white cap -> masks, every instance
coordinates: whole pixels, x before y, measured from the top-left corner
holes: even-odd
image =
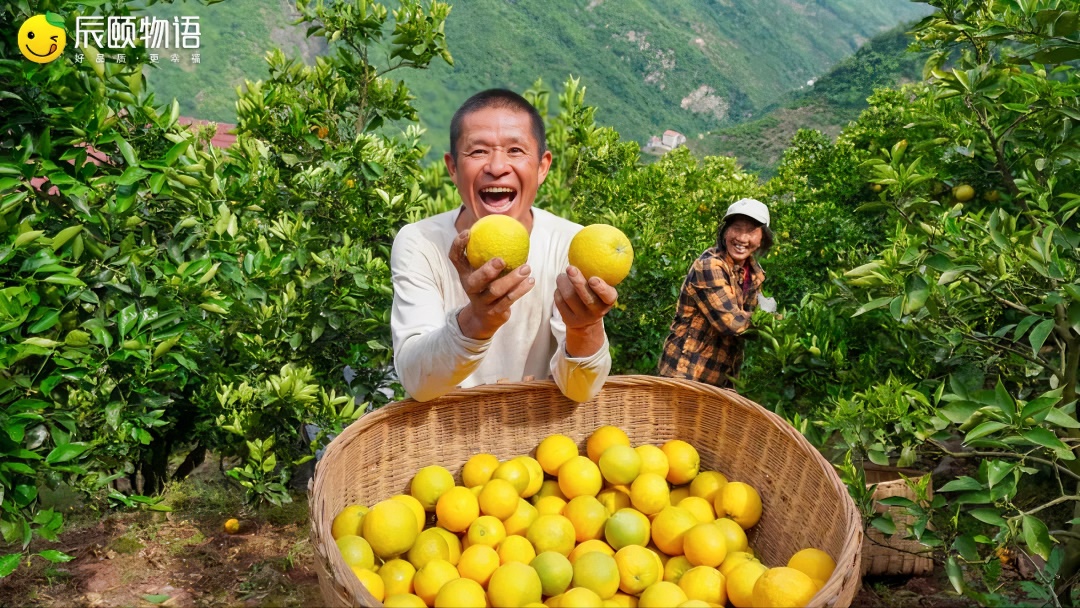
[[[755,199],[749,198],[743,198],[730,205],[727,210],[724,217],[735,215],[743,215],[753,219],[763,224],[768,228],[770,221],[770,216],[769,211],[765,204]]]

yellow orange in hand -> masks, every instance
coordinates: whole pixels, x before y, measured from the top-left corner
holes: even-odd
[[[578,268],[586,279],[596,276],[612,286],[618,285],[629,273],[633,262],[634,254],[632,245],[624,233],[616,227],[605,224],[592,224],[581,229],[572,239],[568,252],[569,263]]]

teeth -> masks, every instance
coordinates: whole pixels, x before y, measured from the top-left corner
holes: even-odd
[[[481,192],[496,193],[512,193],[515,191],[511,188],[499,187],[491,187],[489,188],[485,188],[481,190]]]

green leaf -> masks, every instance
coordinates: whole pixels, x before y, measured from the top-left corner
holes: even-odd
[[[986,487],[977,480],[968,476],[964,476],[947,483],[938,490],[940,492],[963,491],[978,491],[982,490]]]
[[[987,474],[989,487],[993,488],[997,484],[1004,478],[1011,473],[1017,464],[998,460],[987,462]]]
[[[0,556],[0,578],[4,578],[14,572],[20,564],[22,555],[17,553]]]
[[[163,594],[146,594],[141,596],[145,600],[150,603],[155,605],[163,603],[168,600],[169,600],[171,596]]]
[[[56,550],[45,550],[35,554],[53,563],[59,563],[71,561],[74,557]]]
[[[961,594],[963,593],[963,573],[954,555],[950,554],[946,561],[946,573],[956,593]]]
[[[853,318],[875,309],[880,308],[889,303],[892,298],[890,295],[890,297],[876,298],[860,306],[852,315]]]
[[[59,321],[59,310],[51,310],[29,328],[29,333],[38,333],[46,330],[54,326]]]
[[[49,453],[45,460],[49,464],[55,464],[69,461],[77,457],[91,447],[82,443],[70,443],[58,446]]]
[[[1044,421],[1065,428],[1080,428],[1080,423],[1073,416],[1059,408],[1054,408],[1049,411]]]
[[[129,331],[133,326],[138,316],[138,312],[134,303],[121,310],[118,316],[117,321],[120,337],[122,338],[126,337]]]
[[[1031,327],[1033,325],[1041,319],[1041,317],[1037,315],[1028,315],[1017,324],[1014,334],[1014,339],[1019,340],[1024,336]]]
[[[896,533],[896,527],[894,522],[890,519],[883,517],[877,517],[871,521],[871,526],[888,536]]]
[[[1021,433],[1024,438],[1031,442],[1055,451],[1059,458],[1066,460],[1074,460],[1075,456],[1065,443],[1060,440],[1052,431],[1041,427],[1027,430]]]
[[[904,314],[909,314],[916,311],[922,307],[928,299],[930,291],[926,282],[920,275],[913,275],[908,278],[906,289],[906,302],[903,310]]]
[[[1007,521],[1003,518],[998,510],[991,508],[982,508],[980,509],[974,509],[969,512],[970,515],[981,522],[1001,527],[1008,526]]]
[[[981,424],[975,428],[965,437],[964,442],[968,443],[974,440],[1010,426],[1009,424],[995,421],[989,421]]]
[[[1037,356],[1044,343],[1053,329],[1054,325],[1054,321],[1050,319],[1045,319],[1033,328],[1029,337],[1029,341],[1032,347],[1033,355]]]
[[[122,138],[117,138],[117,145],[125,161],[128,166],[138,166],[138,161],[135,152],[131,145],[127,141]]]
[[[1024,539],[1030,550],[1046,560],[1050,557],[1052,539],[1050,538],[1047,526],[1039,519],[1033,516],[1025,515],[1022,520],[1022,527]]]
[[[966,560],[970,562],[974,562],[979,560],[978,551],[973,537],[967,534],[957,537],[952,547]]]
[[[980,403],[968,400],[958,400],[950,403],[944,407],[938,410],[938,414],[955,424],[962,424],[968,421],[973,414],[984,406]]]

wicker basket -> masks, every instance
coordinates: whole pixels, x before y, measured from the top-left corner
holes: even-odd
[[[407,491],[411,477],[422,466],[439,463],[457,474],[470,455],[487,451],[503,458],[531,452],[541,439],[552,433],[564,433],[583,444],[589,433],[600,425],[613,424],[625,430],[634,444],[659,443],[676,438],[688,441],[699,450],[703,469],[719,470],[730,478],[750,483],[762,494],[765,516],[748,534],[753,548],[767,565],[782,565],[797,550],[814,545],[834,556],[838,568],[813,599],[810,606],[849,606],[860,584],[860,554],[863,539],[861,519],[846,489],[829,464],[806,440],[779,417],[735,393],[695,382],[645,376],[611,376],[596,399],[579,405],[565,398],[551,380],[490,385],[464,390],[424,403],[407,400],[386,406],[351,425],[328,446],[310,485],[311,537],[322,596],[330,606],[379,606],[342,560],[330,533],[334,516],[348,504],[370,504]]]
[[[868,529],[864,540],[862,566],[862,575],[890,575],[923,576],[933,571],[932,550],[917,541],[903,539],[906,527],[915,519],[902,513],[904,509],[876,504],[876,510],[881,513],[890,511],[898,533],[888,537],[872,527]],[[916,496],[901,476],[901,472],[916,482],[926,475],[921,472],[893,468],[873,467],[867,465],[865,469],[866,485],[878,484],[874,494],[875,502],[898,495],[916,501]],[[932,482],[928,484],[928,497],[933,498]]]

